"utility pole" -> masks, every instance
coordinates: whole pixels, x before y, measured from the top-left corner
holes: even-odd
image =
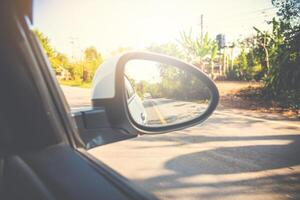
[[[226,60],[227,62],[227,54],[226,56],[227,52],[226,49],[227,51],[226,47],[227,48],[225,45],[223,52],[223,68],[222,66],[221,74],[222,76],[225,75],[226,71],[226,66],[227,68],[226,64],[227,66]]]
[[[235,45],[233,42],[231,46],[230,45],[231,51],[231,56],[230,54],[231,60],[231,66],[230,68],[232,71],[233,67],[233,61],[234,63],[233,56],[233,52]]]
[[[201,14],[201,21],[200,25],[201,31],[201,46],[203,42],[203,14]]]
[[[71,37],[73,36],[69,37],[70,42],[72,50],[72,57],[71,55],[73,62],[75,59],[75,54],[76,42],[78,38],[76,37]]]
[[[223,50],[223,61],[219,61],[222,62],[223,62],[221,66],[220,64],[219,71],[219,73],[222,77],[225,73],[227,68],[226,64],[227,65],[226,61],[227,57],[226,59],[227,53],[226,48],[227,48],[225,39],[225,35],[223,34],[218,34],[216,37],[216,39],[218,43],[219,51],[221,57],[222,53],[222,48]]]
[[[197,25],[200,25],[200,44],[202,48],[203,42],[203,14],[201,14],[200,19],[200,24]],[[206,64],[203,63],[203,58],[201,57],[199,57],[200,61],[200,68],[202,71],[205,67],[206,66],[202,66]]]

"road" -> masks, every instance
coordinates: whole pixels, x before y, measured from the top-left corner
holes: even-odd
[[[208,103],[204,103],[200,104],[200,103],[181,101],[172,99],[160,98],[150,98],[144,100],[143,103],[147,116],[147,125],[154,126],[159,126],[167,124],[175,124],[189,120],[198,116],[204,112],[208,106]]]
[[[260,114],[231,109],[218,109],[204,124],[183,130],[159,135],[146,135],[133,139],[95,148],[88,151],[93,155],[141,187],[153,193],[162,199],[258,199],[264,200],[273,199],[300,199],[300,121],[291,122],[272,116],[265,117]],[[75,89],[64,88],[64,90],[75,90],[76,95],[87,92]],[[70,95],[71,105],[78,105],[74,96]]]

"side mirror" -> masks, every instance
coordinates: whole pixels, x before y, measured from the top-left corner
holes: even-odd
[[[186,128],[200,123],[207,119],[215,109],[218,103],[219,97],[218,89],[212,80],[205,74],[197,68],[192,65],[168,56],[143,52],[129,52],[108,61],[101,65],[94,76],[92,91],[92,101],[93,107],[104,107],[111,126],[116,128],[120,128],[129,132],[135,131],[139,133],[161,133]]]

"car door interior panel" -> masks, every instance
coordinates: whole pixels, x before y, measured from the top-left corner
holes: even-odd
[[[12,197],[12,199],[71,199],[75,200],[86,199],[128,199],[130,198],[115,187],[112,187],[111,183],[102,176],[91,166],[86,163],[85,160],[76,153],[69,147],[64,145],[55,145],[35,153],[29,153],[17,156],[12,156],[6,159],[4,169],[4,181],[6,184],[4,188],[8,197]],[[62,159],[66,162],[61,162]]]

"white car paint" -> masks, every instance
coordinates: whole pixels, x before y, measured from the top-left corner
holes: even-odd
[[[117,57],[112,58],[100,65],[100,66],[97,70],[93,78],[92,85],[91,96],[92,100],[95,99],[106,99],[113,98],[115,95],[115,81],[116,65],[120,57],[121,56],[117,56]]]
[[[137,123],[142,125],[146,124],[147,120],[147,117],[146,112],[141,99],[136,93],[134,90],[134,89],[127,78],[126,76],[125,79],[125,84],[127,100],[129,111],[132,117]]]
[[[118,62],[121,55],[112,58],[100,65],[95,74],[92,83],[91,98],[92,100],[101,99],[107,99],[114,98],[115,94],[115,85],[116,67]],[[127,98],[128,106],[129,110],[132,117],[138,124],[146,124],[146,112],[143,105],[141,98],[136,94],[132,86],[128,80],[125,75],[125,84],[126,92],[131,91],[132,94]]]

